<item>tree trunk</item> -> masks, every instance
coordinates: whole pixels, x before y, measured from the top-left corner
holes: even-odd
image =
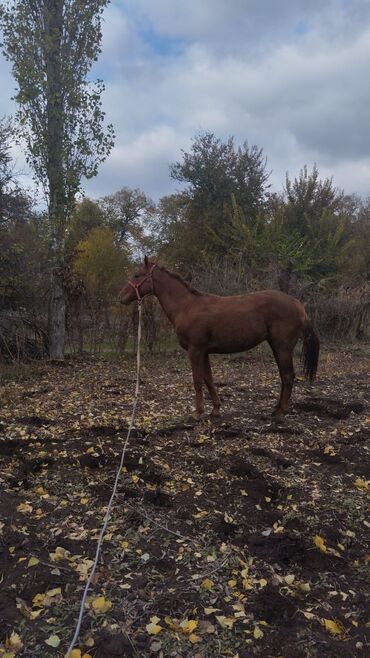
[[[49,349],[50,359],[64,360],[65,329],[66,309],[65,292],[63,282],[63,271],[59,268],[53,268],[51,275],[50,304],[49,313],[49,338],[50,344]]]
[[[52,268],[49,313],[50,349],[50,359],[64,359],[65,322],[66,308],[62,271],[63,272],[65,230],[65,201],[63,159],[63,138],[64,118],[63,97],[62,92],[63,86],[61,66],[61,42],[63,26],[63,0],[46,0],[44,5],[45,29],[47,36],[45,43],[45,52],[47,83],[47,174],[49,186],[49,215],[51,226],[51,242],[50,247]]]

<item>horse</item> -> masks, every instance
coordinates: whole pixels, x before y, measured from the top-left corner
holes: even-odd
[[[270,290],[230,296],[221,296],[202,292],[193,287],[180,276],[155,262],[151,262],[145,256],[144,263],[122,289],[119,296],[122,303],[127,304],[151,294],[157,297],[161,306],[174,328],[181,347],[187,351],[190,361],[195,392],[195,410],[192,416],[198,421],[204,413],[203,382],[207,386],[213,405],[211,416],[219,416],[221,403],[213,381],[209,355],[215,353],[223,354],[247,351],[265,341],[269,343],[277,364],[281,380],[281,391],[278,403],[272,416],[282,416],[288,413],[295,376],[293,362],[293,351],[299,339],[303,340],[302,360],[304,374],[312,383],[316,374],[319,356],[320,342],[302,303],[291,296],[278,290]]]

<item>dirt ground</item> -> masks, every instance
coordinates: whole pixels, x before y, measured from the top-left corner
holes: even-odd
[[[78,651],[73,655],[97,658],[130,657],[195,658],[260,656],[264,658],[339,657],[369,657],[369,619],[366,608],[370,525],[366,515],[366,500],[370,477],[369,456],[370,422],[368,379],[369,362],[363,350],[324,350],[316,383],[312,388],[298,376],[291,415],[276,422],[270,415],[280,389],[275,365],[261,349],[240,358],[215,358],[214,373],[223,402],[223,416],[215,422],[206,417],[199,424],[189,420],[193,397],[190,372],[184,354],[143,358],[140,406],[94,586],[88,597]],[[135,360],[124,357],[121,364],[90,360],[68,361],[63,365],[42,364],[23,369],[21,378],[7,378],[1,389],[0,446],[0,656],[23,658],[63,657],[74,633],[81,597],[117,468],[131,410],[135,376]]]

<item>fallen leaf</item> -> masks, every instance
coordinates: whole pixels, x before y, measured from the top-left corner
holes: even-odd
[[[316,546],[317,547],[323,552],[327,552],[327,547],[324,538],[319,535],[315,535],[314,538],[314,542]]]
[[[365,480],[361,478],[357,478],[354,482],[355,487],[361,490],[368,491],[369,489],[370,480]]]
[[[13,630],[11,634],[5,643],[5,646],[13,651],[14,651],[14,655],[23,648],[23,643],[20,636],[15,632]]]
[[[146,625],[146,629],[149,635],[156,635],[161,632],[162,629],[163,631],[163,627],[160,625],[154,622],[152,622]]]
[[[48,637],[45,641],[46,644],[51,647],[56,648],[59,646],[61,641],[58,635],[54,634]]]
[[[235,618],[228,617],[224,616],[217,616],[216,614],[216,618],[222,628],[227,628],[232,629],[235,622],[236,621]]]
[[[183,632],[187,634],[190,633],[197,628],[198,624],[198,621],[185,619],[179,625]]]
[[[324,618],[322,621],[326,630],[330,632],[333,635],[342,635],[344,630],[343,627],[339,626],[339,624],[333,620]]]
[[[255,639],[259,639],[263,637],[264,634],[262,630],[257,626],[255,626],[253,634]]]
[[[35,566],[40,563],[39,562],[38,558],[35,557],[31,557],[28,562],[28,567],[32,567]]]
[[[96,613],[101,614],[103,614],[107,612],[112,607],[112,603],[103,596],[98,596],[92,603],[92,607]]]

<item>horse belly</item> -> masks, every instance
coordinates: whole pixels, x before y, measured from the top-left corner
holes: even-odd
[[[246,351],[251,349],[268,338],[267,337],[267,330],[263,323],[254,323],[249,328],[245,322],[243,326],[234,326],[231,321],[229,326],[225,326],[222,330],[211,331],[211,339],[209,343],[209,351],[213,353],[234,353]]]

